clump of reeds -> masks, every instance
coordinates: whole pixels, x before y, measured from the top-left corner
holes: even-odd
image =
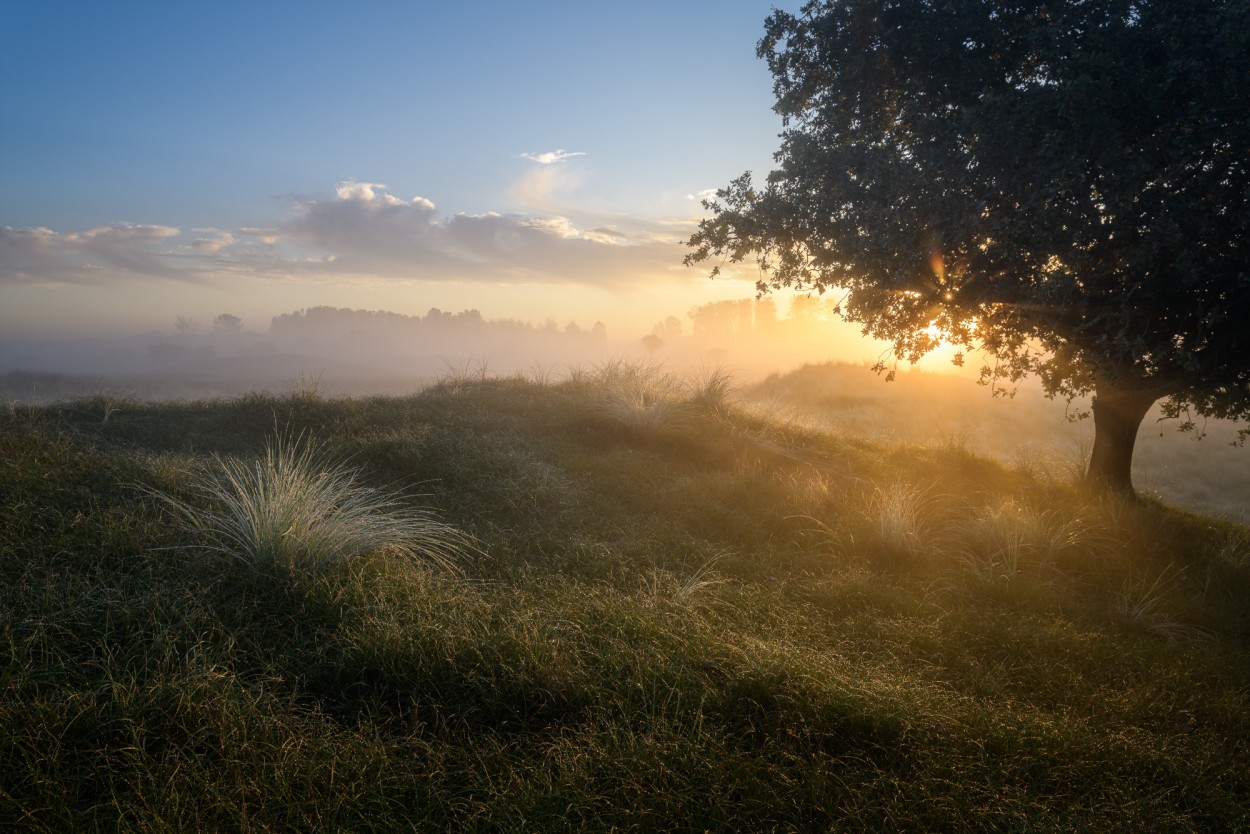
[[[431,509],[409,506],[400,495],[362,483],[360,473],[330,456],[302,437],[278,437],[266,445],[264,455],[252,462],[215,456],[215,464],[196,473],[191,487],[192,501],[159,494],[177,518],[200,539],[202,546],[234,557],[259,570],[278,569],[313,571],[371,553],[384,552],[453,569],[458,559],[473,546],[467,534],[439,520]]]

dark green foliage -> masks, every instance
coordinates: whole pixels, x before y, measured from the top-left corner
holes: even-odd
[[[30,830],[546,830],[1236,830],[1250,825],[1250,605],[1250,535],[1242,528],[1148,504],[1089,498],[1056,479],[1013,470],[953,447],[882,447],[776,423],[728,404],[701,409],[698,394],[675,386],[655,395],[680,408],[688,431],[651,431],[603,409],[604,388],[591,379],[549,385],[493,379],[440,385],[408,399],[329,400],[260,396],[225,402],[131,404],[105,422],[84,402],[0,415],[0,827]],[[475,536],[483,553],[464,562],[460,576],[379,552],[312,571],[257,571],[198,544],[147,490],[187,496],[194,465],[213,453],[255,459],[276,431],[311,431],[383,489],[397,486]],[[998,545],[1004,529],[1023,538],[1010,561]]]
[[[774,11],[757,50],[775,76],[776,109],[787,121],[775,169],[758,189],[746,173],[707,205],[714,213],[691,239],[690,264],[720,255],[734,262],[754,255],[765,272],[759,291],[782,287],[839,292],[841,313],[912,361],[936,347],[939,337],[990,353],[983,380],[996,384],[1037,374],[1049,393],[1069,397],[1094,392],[1097,430],[1089,480],[1127,491],[1134,435],[1146,410],[1158,399],[1190,429],[1189,414],[1241,419],[1250,416],[1250,270],[1250,129],[1241,89],[1250,74],[1250,4],[1242,0],[1108,0],[1104,2],[886,2],[882,0],[812,0],[799,15]]]

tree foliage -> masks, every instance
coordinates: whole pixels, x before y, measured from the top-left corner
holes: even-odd
[[[242,319],[234,315],[226,313],[222,313],[214,318],[213,327],[215,332],[226,334],[235,334],[241,332],[243,327],[243,323]]]
[[[815,0],[797,15],[775,10],[757,49],[775,77],[776,110],[786,120],[775,171],[758,187],[747,172],[705,204],[712,214],[692,237],[687,262],[755,257],[764,270],[757,289],[838,290],[841,315],[894,344],[896,356],[914,361],[945,339],[990,355],[982,379],[1015,381],[1035,373],[1049,394],[1071,397],[1096,392],[1095,404],[1127,394],[1148,405],[1164,397],[1166,412],[1233,418],[1250,417],[1250,168],[1250,1],[1230,0]]]

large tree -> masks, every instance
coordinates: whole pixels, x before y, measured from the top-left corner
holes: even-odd
[[[1097,486],[1131,492],[1130,461],[1139,424],[1157,401],[1184,425],[1195,415],[1242,419],[1250,412],[1250,0],[815,0],[797,15],[775,10],[757,49],[775,77],[776,110],[786,120],[775,171],[757,188],[747,172],[705,205],[712,212],[691,239],[687,263],[755,257],[762,268],[759,292],[782,287],[844,293],[839,312],[873,336],[893,341],[896,357],[914,361],[945,339],[987,352],[983,380],[1012,382],[1037,374],[1049,394],[1071,398],[1092,393],[1095,437],[1087,479]]]

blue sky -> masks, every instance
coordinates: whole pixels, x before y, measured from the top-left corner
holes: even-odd
[[[702,213],[693,197],[747,170],[767,171],[781,125],[771,109],[771,78],[754,53],[770,3],[699,0],[604,2],[465,0],[461,2],[72,2],[0,0],[0,327],[12,334],[113,332],[170,325],[176,315],[234,312],[257,330],[274,314],[321,303],[419,314],[430,307],[478,307],[488,317],[605,319],[613,329],[636,327],[704,301],[750,295],[751,287],[681,267],[681,240]]]

